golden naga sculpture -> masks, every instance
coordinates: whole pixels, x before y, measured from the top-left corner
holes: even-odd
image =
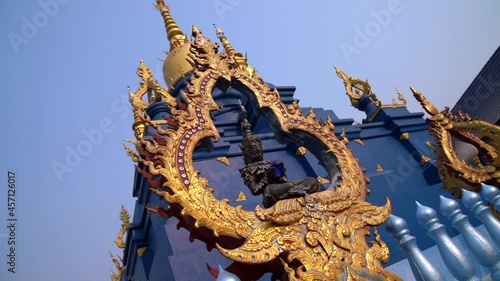
[[[440,111],[419,92],[413,88],[411,88],[415,98],[420,102],[425,111],[431,115],[426,120],[430,127],[430,132],[436,140],[436,144],[432,146],[436,154],[436,159],[440,177],[444,185],[443,188],[452,194],[455,198],[461,198],[461,188],[477,192],[481,190],[480,183],[483,183],[495,186],[500,187],[500,158],[498,154],[500,150],[500,127],[482,120],[475,119],[465,114],[460,113],[456,115],[451,112],[447,106],[442,112]],[[460,159],[458,154],[454,147],[453,138],[472,145],[477,148],[478,154],[472,159]]]
[[[125,248],[125,243],[123,238],[129,227],[130,223],[130,216],[127,210],[126,210],[122,204],[120,212],[121,227],[116,240],[114,241],[118,248],[123,249]],[[113,254],[109,251],[110,256],[118,272],[114,272],[114,270],[111,270],[111,281],[121,281],[123,273],[127,266],[123,266],[123,261],[121,257],[116,258]]]
[[[123,239],[123,238],[129,227],[130,223],[130,216],[128,212],[124,207],[122,204],[120,214],[120,219],[122,222],[121,227],[116,240],[115,243],[117,247],[122,249],[125,248],[125,243]]]
[[[257,73],[237,59],[235,50],[227,49],[228,41],[219,28],[216,32],[226,49],[218,53],[218,44],[214,43],[193,25],[189,51],[185,59],[191,64],[193,71],[182,94],[183,103],[174,103],[161,96],[170,108],[170,116],[163,121],[151,120],[145,112],[145,105],[142,99],[150,73],[141,62],[137,73],[143,81],[136,93],[131,95],[131,104],[141,123],[148,127],[151,136],[148,140],[141,135],[129,142],[135,145],[135,150],[124,147],[132,160],[142,164],[138,171],[149,180],[151,191],[169,203],[168,210],[157,207],[147,209],[165,217],[176,216],[184,227],[191,232],[192,237],[204,241],[209,247],[215,247],[226,257],[239,263],[252,264],[276,263],[281,265],[281,273],[286,274],[289,280],[365,280],[369,275],[371,280],[401,280],[398,276],[384,269],[381,264],[389,260],[389,250],[385,243],[381,240],[376,227],[387,220],[392,209],[388,199],[385,206],[375,206],[365,201],[368,179],[364,177],[365,169],[360,167],[357,160],[346,146],[347,138],[337,139],[332,121],[315,120],[313,111],[303,117],[297,102],[287,107],[281,100],[278,91],[270,88]],[[231,206],[228,199],[218,199],[212,194],[217,186],[210,187],[207,179],[201,177],[193,165],[192,155],[197,145],[203,138],[210,137],[218,141],[220,137],[209,112],[219,109],[211,94],[216,85],[223,90],[232,87],[247,97],[256,112],[260,112],[271,121],[273,129],[296,143],[303,143],[320,161],[332,179],[340,175],[342,182],[333,181],[326,190],[301,197],[281,200],[266,210],[259,205],[253,210],[246,210],[241,206]],[[367,243],[366,236],[374,236],[374,240]],[[304,135],[308,136],[307,142],[300,139]],[[306,134],[295,134],[299,130]]]
[[[119,255],[117,259],[110,251],[109,253],[114,264],[117,270],[117,272],[114,272],[114,270],[111,270],[111,281],[121,281],[122,279],[123,272],[125,271],[126,267],[127,266],[123,266],[123,260]]]
[[[371,86],[367,80],[364,81],[358,78],[349,77],[348,75],[339,68],[335,66],[336,75],[343,80],[347,95],[349,96],[352,106],[359,108],[359,101],[363,96],[367,96],[371,98],[375,105],[379,108],[393,108],[406,107],[407,102],[403,94],[396,88],[395,89],[398,95],[397,97],[400,103],[394,98],[392,98],[392,103],[387,105],[383,105],[381,101],[376,94],[372,91]]]

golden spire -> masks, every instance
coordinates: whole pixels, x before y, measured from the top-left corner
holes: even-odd
[[[157,0],[156,8],[159,10],[163,18],[167,34],[167,37],[170,43],[170,51],[181,45],[187,41],[187,39],[184,34],[180,28],[176,23],[172,17],[170,13],[169,7],[165,4],[163,0]]]
[[[439,110],[431,103],[418,91],[412,87],[410,87],[411,91],[412,91],[414,96],[416,99],[416,100],[420,102],[424,110],[428,111],[426,112],[433,116],[439,113]]]
[[[233,56],[236,55],[235,49],[232,46],[226,37],[223,31],[214,24],[213,25],[216,30],[216,34],[219,39],[223,45],[224,48],[229,56]]]
[[[254,69],[248,66],[247,59],[240,53],[235,51],[235,50],[228,40],[223,31],[214,24],[213,25],[216,30],[216,36],[218,37],[224,48],[229,57],[233,57],[235,61],[237,66],[243,69],[246,69],[248,73],[251,77],[255,71]]]
[[[193,71],[192,65],[188,62],[187,58],[190,51],[190,40],[185,36],[180,28],[176,23],[170,13],[169,7],[165,4],[163,0],[157,0],[155,6],[160,12],[164,21],[167,35],[170,45],[170,51],[169,51],[163,65],[163,73],[165,82],[169,87],[173,87],[186,75]]]

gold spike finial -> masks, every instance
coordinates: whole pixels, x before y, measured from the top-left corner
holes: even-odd
[[[247,58],[240,53],[235,51],[235,50],[227,38],[222,30],[214,24],[213,25],[216,31],[216,35],[219,39],[223,46],[228,56],[234,58],[236,65],[242,69],[245,69],[250,76],[254,76],[253,75],[256,71],[248,65]]]
[[[187,58],[190,51],[190,41],[171,16],[169,7],[165,4],[163,0],[157,0],[155,6],[160,12],[163,18],[168,40],[169,40],[170,48],[164,61],[163,68],[163,74],[165,82],[168,86],[174,86],[181,80],[183,76],[191,72],[193,68]]]
[[[227,38],[224,34],[224,32],[214,24],[213,25],[216,30],[216,35],[219,39],[223,45],[224,48],[226,52],[229,56],[235,56],[236,54],[235,50],[230,43]],[[244,59],[242,55],[241,58],[243,58]]]
[[[159,10],[163,18],[167,34],[167,37],[170,43],[170,51],[181,45],[187,41],[187,39],[184,34],[180,28],[176,23],[172,17],[170,13],[169,7],[165,4],[163,0],[157,0],[156,8]]]
[[[135,136],[137,139],[141,139],[144,135],[146,126],[144,120],[141,118],[139,110],[135,110],[134,108],[134,122],[132,126],[134,131]]]

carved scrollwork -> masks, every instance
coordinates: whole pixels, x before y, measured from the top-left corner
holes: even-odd
[[[335,134],[335,128],[330,118],[326,121],[316,120],[313,112],[303,117],[296,101],[288,107],[281,101],[278,90],[270,88],[258,74],[238,65],[234,59],[225,52],[217,52],[218,44],[213,43],[194,26],[189,58],[194,70],[182,95],[184,101],[182,105],[170,102],[170,115],[163,124],[144,119],[152,138],[139,137],[132,141],[136,149],[125,148],[132,160],[142,164],[138,170],[150,183],[152,192],[168,202],[171,207],[167,216],[176,215],[186,222],[188,230],[195,231],[203,227],[210,230],[214,238],[229,237],[242,241],[235,249],[216,244],[223,255],[233,260],[246,263],[264,263],[278,258],[285,252],[284,268],[290,280],[348,280],[361,279],[368,275],[380,280],[400,280],[398,276],[383,269],[380,263],[388,260],[388,248],[380,239],[375,227],[389,218],[391,206],[388,200],[386,206],[375,206],[365,201],[367,180],[362,169],[346,145],[346,140],[340,140]],[[327,190],[296,198],[282,200],[266,210],[258,205],[253,211],[229,205],[228,200],[215,198],[207,180],[199,176],[199,172],[194,169],[191,157],[196,146],[201,139],[209,137],[219,140],[219,135],[210,115],[211,110],[219,110],[211,95],[213,88],[217,86],[230,86],[246,96],[257,112],[264,114],[275,129],[293,141],[300,143],[320,159],[332,179],[341,173],[341,181],[339,185],[332,183]],[[131,98],[133,109],[144,116],[145,105],[135,100],[144,90],[139,90]],[[376,239],[368,245],[365,238],[372,233]]]
[[[454,197],[460,198],[462,188],[476,192],[480,190],[480,184],[484,183],[496,186],[500,186],[500,158],[498,154],[500,146],[500,127],[481,120],[472,118],[466,114],[460,113],[456,116],[447,108],[441,112],[419,92],[413,88],[411,88],[415,98],[419,101],[430,117],[426,119],[430,127],[430,132],[436,140],[436,145],[433,145],[436,155],[439,173],[445,190],[451,192]],[[479,154],[475,159],[468,161],[459,158],[459,156],[453,145],[453,137],[476,147],[481,156],[482,160],[479,160]],[[488,142],[483,140],[488,138]]]

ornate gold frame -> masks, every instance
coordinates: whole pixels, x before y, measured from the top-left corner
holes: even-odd
[[[188,60],[195,69],[181,94],[185,104],[178,106],[152,79],[152,73],[142,61],[137,72],[143,81],[140,88],[130,98],[136,120],[134,124],[137,140],[131,140],[137,150],[125,149],[132,160],[142,164],[139,170],[150,181],[151,191],[169,203],[169,210],[148,207],[166,217],[177,216],[194,236],[201,229],[208,229],[211,234],[194,237],[204,240],[211,238],[215,240],[217,249],[229,259],[244,263],[256,264],[281,259],[289,280],[362,280],[368,276],[374,280],[401,280],[398,276],[385,270],[380,264],[389,260],[389,250],[378,234],[376,227],[388,219],[392,208],[388,199],[385,206],[375,206],[365,201],[367,179],[357,160],[346,146],[348,142],[344,135],[340,141],[335,134],[335,127],[331,120],[315,120],[314,111],[303,117],[297,102],[287,107],[281,100],[278,91],[270,88],[246,62],[230,46],[220,29],[216,30],[226,50],[218,54],[218,44],[212,42],[194,26]],[[213,196],[213,190],[193,167],[192,155],[198,142],[209,136],[217,141],[220,137],[210,115],[211,111],[220,109],[210,94],[216,85],[223,89],[230,86],[246,96],[256,111],[266,116],[270,121],[275,131],[304,146],[322,162],[331,178],[341,172],[341,184],[337,186],[331,185],[327,190],[297,198],[280,201],[270,208],[264,209],[258,206],[253,211],[245,210],[241,205],[234,207],[228,204],[228,199],[218,199]],[[170,110],[170,116],[163,121],[151,120],[145,112],[146,107],[142,97],[154,87]],[[144,138],[144,125],[148,128],[152,139]],[[374,235],[374,240],[367,244],[366,239],[370,235]],[[233,243],[225,243],[223,238],[230,238]]]

